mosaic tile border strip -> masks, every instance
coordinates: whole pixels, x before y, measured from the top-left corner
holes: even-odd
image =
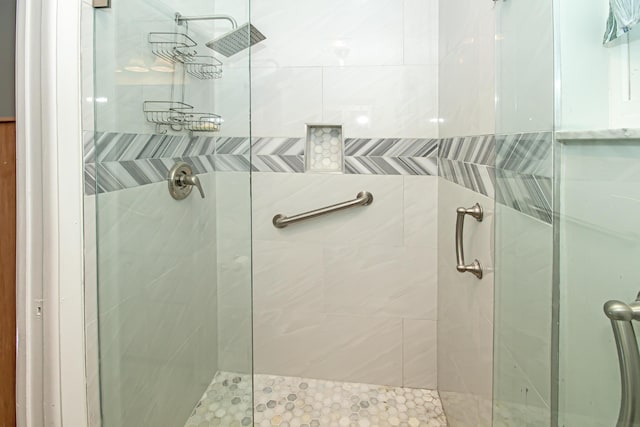
[[[368,427],[381,426],[421,426],[446,427],[447,422],[438,392],[433,390],[365,384],[259,374],[252,376],[219,371],[186,422],[185,427],[208,426],[250,426],[269,427],[274,426],[287,427],[354,426]],[[251,401],[251,389],[254,389],[255,401]]]
[[[552,200],[553,194],[553,185],[552,178],[532,175],[519,174],[512,171],[497,169],[496,171],[497,177],[496,181],[497,185],[496,197],[496,201],[501,204],[512,208],[520,212],[549,224],[552,224],[553,218]]]
[[[216,171],[215,163],[219,161],[214,155],[205,155],[203,156],[189,157],[155,158],[103,162],[98,165],[94,163],[87,163],[84,167],[84,176],[85,194],[90,195],[121,190],[164,181],[166,180],[170,169],[176,162],[184,161],[192,165],[195,173],[200,174]]]
[[[191,163],[197,173],[220,171],[305,173],[304,155],[306,138],[282,138],[212,137],[114,133],[98,133],[86,132],[84,136],[85,194],[104,193],[164,181],[168,170],[167,166],[178,160]],[[438,139],[351,138],[345,140],[345,174],[390,175],[437,175]]]
[[[474,192],[484,195],[493,199],[495,198],[495,168],[489,166],[463,162],[440,158],[438,170],[439,176],[447,180],[464,187]]]
[[[406,175],[437,175],[437,169],[438,139],[367,138],[348,138],[344,140],[345,150],[345,174]],[[253,143],[253,172],[301,173],[305,171],[304,162],[305,138],[254,138]]]
[[[454,161],[489,166],[495,166],[496,155],[495,148],[495,143],[496,139],[494,135],[485,135],[481,136],[471,136],[448,138],[441,139],[438,148],[438,157]]]
[[[552,157],[553,137],[552,132],[538,132],[521,134],[451,138],[443,139],[440,146],[438,170],[439,176],[470,190],[494,199],[501,204],[512,208],[524,214],[551,224],[553,219]]]
[[[553,162],[552,158],[553,136],[552,132],[541,132],[536,133],[505,135],[497,135],[495,143],[496,145],[496,167],[500,169],[512,171],[527,175],[532,175],[551,178],[553,173]]]
[[[345,173],[372,175],[425,175],[438,176],[492,198],[497,198],[498,202],[549,223],[552,217],[551,200],[552,153],[553,137],[551,132],[507,135],[491,135],[436,139],[370,138],[345,138]],[[187,161],[193,165],[197,174],[218,171],[243,171],[289,173],[304,173],[305,138],[280,138],[216,137],[96,133],[87,132],[84,139],[85,151],[85,191],[86,195],[115,191],[163,181],[175,161]],[[496,189],[496,173],[500,173],[500,187]]]

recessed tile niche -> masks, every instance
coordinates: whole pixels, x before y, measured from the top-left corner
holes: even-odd
[[[344,169],[344,149],[342,131],[342,125],[307,125],[306,160],[306,172],[342,173]]]

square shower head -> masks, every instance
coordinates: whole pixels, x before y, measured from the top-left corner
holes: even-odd
[[[266,39],[266,37],[255,27],[249,23],[247,23],[234,30],[205,44],[215,51],[220,53],[226,57],[229,57],[236,54],[245,49]]]

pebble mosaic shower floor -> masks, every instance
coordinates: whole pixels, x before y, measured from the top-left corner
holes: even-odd
[[[185,427],[231,426],[282,427],[363,427],[412,426],[443,427],[447,425],[438,393],[430,390],[360,384],[277,376],[255,375],[255,424],[252,419],[250,376],[222,372],[218,373],[189,418]]]

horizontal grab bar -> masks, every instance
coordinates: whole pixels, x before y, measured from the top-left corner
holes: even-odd
[[[288,217],[282,214],[274,215],[272,223],[277,228],[284,228],[290,224],[306,220],[341,210],[353,207],[370,205],[373,201],[373,195],[368,192],[364,191],[357,194],[356,199],[336,204],[311,211]]]

